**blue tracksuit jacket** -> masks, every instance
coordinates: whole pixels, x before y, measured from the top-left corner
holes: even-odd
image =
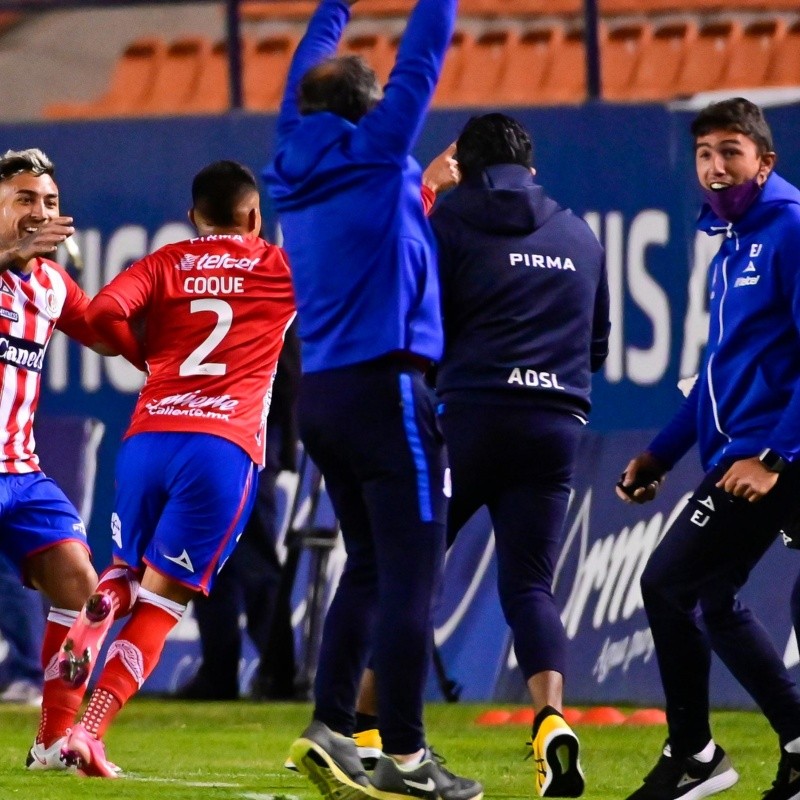
[[[800,453],[800,190],[772,172],[758,198],[739,221],[731,225],[717,218],[706,204],[702,211],[697,226],[711,235],[725,233],[726,238],[710,266],[710,336],[698,380],[676,415],[647,448],[669,469],[697,440],[704,469],[709,470],[723,459],[752,457],[768,446],[792,462]]]
[[[545,195],[526,167],[508,164],[489,167],[480,178],[460,184],[435,210],[431,220],[439,243],[440,275],[444,314],[445,352],[437,375],[437,392],[444,401],[457,399],[501,403],[532,403],[565,406],[585,414],[590,408],[591,371],[599,369],[608,353],[609,297],[603,250],[586,223]]]
[[[434,239],[420,199],[421,169],[410,153],[417,139],[449,45],[456,12],[456,0],[420,0],[410,18],[382,101],[356,124],[328,112],[300,116],[296,95],[301,78],[308,70],[334,54],[350,12],[344,0],[322,0],[293,59],[278,120],[276,157],[264,175],[281,221],[295,286],[304,371],[313,372],[367,361],[396,350],[406,350],[437,361],[441,354],[442,334]]]

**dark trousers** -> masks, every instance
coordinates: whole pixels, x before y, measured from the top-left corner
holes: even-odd
[[[711,651],[715,651],[732,674],[756,701],[783,743],[800,736],[800,696],[769,636],[750,609],[736,597],[755,565],[772,543],[786,519],[792,515],[800,489],[800,468],[792,467],[782,474],[774,488],[763,499],[752,504],[714,487],[731,462],[727,462],[709,472],[654,551],[641,577],[643,600],[653,637],[664,690],[671,748],[679,755],[698,753],[711,739],[709,716],[709,676]]]
[[[315,718],[342,734],[351,735],[355,724],[354,709],[358,686],[370,652],[377,677],[379,724],[386,753],[411,753],[423,746],[422,699],[432,649],[432,604],[441,575],[445,542],[444,454],[431,397],[419,372],[386,362],[373,362],[303,376],[299,404],[300,435],[309,454],[322,473],[335,512],[340,522],[348,559],[325,621],[315,686]]]
[[[451,471],[453,492],[448,520],[448,540],[452,539],[479,507],[486,504],[493,524],[497,552],[499,596],[506,620],[513,631],[515,652],[525,680],[542,671],[566,672],[566,637],[552,593],[553,572],[560,550],[574,464],[583,424],[569,412],[535,408],[446,401],[441,417]]]

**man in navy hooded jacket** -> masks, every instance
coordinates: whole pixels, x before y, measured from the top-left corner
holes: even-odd
[[[480,783],[450,774],[426,748],[421,703],[432,647],[432,602],[441,574],[445,544],[444,451],[422,372],[441,355],[442,335],[434,238],[421,204],[421,168],[410,155],[435,88],[454,25],[457,0],[419,0],[409,19],[388,84],[382,92],[374,73],[359,57],[334,57],[354,0],[322,0],[293,58],[278,119],[276,155],[265,176],[281,222],[295,286],[303,368],[298,411],[301,439],[323,474],[347,549],[347,562],[325,622],[316,682],[313,722],[289,750],[293,762],[330,798],[343,791],[391,800],[396,796],[449,800],[477,800],[482,794]],[[357,688],[370,653],[378,680],[378,719],[384,750],[370,779],[365,775],[352,738]]]
[[[559,554],[578,446],[590,407],[591,373],[601,367],[608,352],[609,298],[603,250],[585,222],[547,196],[533,178],[531,138],[517,121],[501,113],[472,118],[458,137],[455,155],[461,177],[460,185],[433,211],[432,224],[438,240],[445,346],[436,381],[442,423],[449,454],[453,490],[447,529],[451,539],[482,504],[489,509],[496,539],[499,592],[504,614],[513,632],[516,656],[531,694],[535,717],[532,740],[537,795],[552,797],[579,797],[584,787],[577,737],[561,716],[567,640],[552,593],[553,571]]]
[[[763,627],[737,597],[750,572],[784,526],[794,517],[800,482],[800,191],[773,172],[776,159],[771,133],[760,109],[744,98],[734,98],[707,106],[692,122],[697,175],[706,200],[698,222],[699,229],[726,237],[710,266],[710,331],[702,367],[692,390],[671,421],[626,468],[617,491],[622,499],[645,502],[654,496],[663,477],[696,442],[706,476],[653,553],[641,578],[642,596],[653,637],[665,694],[669,733],[668,746],[631,800],[697,799],[731,787],[739,778],[723,749],[714,743],[710,729],[708,693],[710,658],[712,648],[759,705],[780,739],[780,760],[777,777],[765,800],[787,800],[800,796],[800,695]]]

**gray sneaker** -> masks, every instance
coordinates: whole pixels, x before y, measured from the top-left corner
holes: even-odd
[[[479,782],[455,775],[444,768],[442,759],[428,749],[421,763],[410,769],[404,769],[388,756],[381,755],[372,774],[369,795],[377,800],[406,800],[410,797],[425,800],[480,800],[483,796],[483,787]]]
[[[310,724],[296,741],[290,746],[289,757],[299,772],[308,776],[323,796],[329,800],[363,800],[367,795],[369,780],[365,772],[354,741],[351,737],[336,733],[321,722],[315,720]]]

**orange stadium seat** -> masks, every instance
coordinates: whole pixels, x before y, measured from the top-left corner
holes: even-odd
[[[697,28],[694,22],[686,21],[665,23],[654,30],[652,37],[643,51],[636,67],[629,86],[627,99],[643,101],[664,100],[674,96],[677,77],[688,51],[697,39]]]
[[[297,38],[290,34],[274,34],[260,39],[250,51],[244,64],[243,82],[244,104],[247,109],[261,111],[277,110],[281,100],[290,62],[297,44]]]
[[[229,61],[229,49],[226,41],[219,41],[212,47],[209,58],[205,63],[192,95],[182,109],[183,113],[222,113],[231,107],[229,84],[230,80]],[[255,46],[253,40],[244,37],[241,42],[241,62],[243,71],[250,58],[250,53]]]
[[[452,38],[450,46],[446,55],[438,85],[433,98],[433,105],[440,106],[452,106],[456,104],[456,91],[461,79],[461,75],[472,55],[474,40],[471,35],[462,30],[456,30]]]
[[[583,28],[576,27],[566,32],[559,48],[555,51],[551,67],[545,75],[541,88],[540,103],[547,104],[579,103],[586,99],[586,60]],[[602,45],[602,25],[601,27],[601,49]]]
[[[502,85],[510,54],[516,47],[519,36],[515,31],[506,29],[488,32],[475,39],[469,58],[465,60],[456,85],[451,97],[452,104],[468,106],[492,105],[496,103],[497,88]]]
[[[500,83],[496,88],[493,101],[498,105],[529,105],[541,102],[541,87],[551,68],[555,54],[560,49],[565,32],[560,24],[533,28],[522,33],[509,50],[506,66]]]
[[[786,22],[780,18],[758,20],[746,26],[739,44],[732,51],[727,68],[719,84],[719,88],[751,88],[765,85],[768,71],[772,62],[774,52],[786,33]]]
[[[643,52],[649,45],[652,39],[653,31],[652,27],[647,21],[622,25],[609,30],[603,40],[601,52],[601,86],[603,98],[612,100],[629,98],[631,84]]]
[[[776,43],[771,61],[767,70],[764,83],[769,86],[800,86],[800,20],[797,20],[789,27],[781,41]]]
[[[742,26],[736,19],[707,23],[700,28],[696,39],[687,52],[682,66],[677,76],[675,87],[675,95],[681,97],[689,96],[700,92],[713,90],[721,86],[721,82],[734,48],[738,46],[742,36]]]
[[[108,90],[97,100],[81,103],[55,103],[45,108],[43,112],[44,117],[49,119],[66,118],[95,118],[109,116],[125,116],[136,115],[152,91],[156,77],[165,58],[167,49],[165,42],[158,38],[150,37],[136,40],[127,47],[114,66]]]
[[[200,78],[210,59],[212,46],[210,40],[203,36],[188,36],[171,42],[156,75],[152,90],[138,109],[140,115],[168,115],[185,113],[187,106],[196,93]]]
[[[391,44],[388,37],[382,34],[372,34],[355,35],[348,37],[343,41],[340,52],[344,54],[351,54],[360,56],[375,70],[382,85],[385,85],[394,62],[396,53],[395,47]]]

